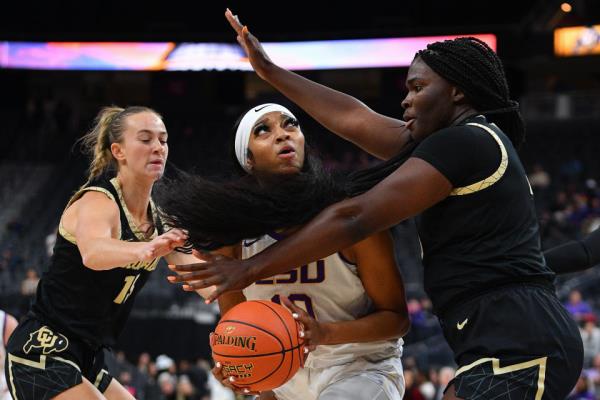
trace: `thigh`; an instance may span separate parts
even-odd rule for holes
[[[464,400],[456,396],[455,388],[453,384],[452,384],[450,385],[449,385],[445,392],[443,397],[442,400]]]
[[[458,366],[454,387],[459,398],[469,399],[503,399],[516,398],[526,400],[563,400],[571,390],[580,374],[582,363],[582,346],[578,329],[553,293],[546,290],[524,286],[494,292],[454,311],[444,322],[444,333],[455,353]]]
[[[106,399],[94,385],[87,380],[88,379],[83,378],[82,383],[72,387],[61,393],[57,396],[52,399],[56,400],[104,400]]]
[[[397,396],[391,397],[384,389],[382,385],[371,379],[363,375],[357,375],[337,381],[330,385],[319,394],[318,399],[321,400],[337,400],[341,399],[356,400],[362,400],[366,399],[373,400],[401,400],[402,396],[397,392]]]
[[[104,396],[109,400],[136,400],[116,379],[112,379],[108,387],[104,393]]]

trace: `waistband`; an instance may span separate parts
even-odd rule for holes
[[[494,293],[501,290],[513,289],[520,287],[532,287],[541,289],[549,292],[555,295],[555,286],[553,282],[549,281],[547,277],[527,277],[517,281],[513,280],[499,281],[491,283],[488,285],[477,290],[468,291],[455,296],[443,306],[437,308],[435,313],[442,322],[449,314],[462,307],[467,303],[478,300],[480,297]]]

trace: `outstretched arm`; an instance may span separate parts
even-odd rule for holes
[[[447,197],[452,189],[450,181],[430,164],[420,158],[412,158],[372,189],[362,195],[339,202],[327,208],[296,233],[251,258],[241,261],[222,261],[177,267],[180,272],[193,271],[188,274],[175,278],[179,281],[190,281],[189,290],[216,285],[217,289],[208,299],[212,301],[224,292],[243,288],[257,280],[288,271],[290,266],[301,265],[322,258],[362,240],[375,233],[388,228],[409,217],[416,215]]]
[[[228,9],[225,13],[227,19],[237,34],[237,40],[247,53],[250,63],[259,76],[303,109],[317,121],[331,131],[343,138],[355,144],[367,152],[381,159],[388,159],[399,153],[404,146],[410,141],[410,137],[403,121],[385,116],[374,111],[355,98],[317,83],[278,66],[270,60],[256,37],[251,34]]]
[[[600,263],[600,229],[597,229],[581,240],[574,240],[547,250],[544,253],[547,265],[558,274],[562,274],[582,271],[592,267]]]
[[[174,248],[184,245],[186,237],[182,231],[174,229],[155,238],[149,242],[128,242],[119,240],[118,235],[120,227],[119,210],[116,203],[100,192],[87,192],[72,207],[77,207],[72,217],[74,221],[72,225],[75,238],[84,266],[94,270],[107,270],[138,261],[149,261],[170,253]]]

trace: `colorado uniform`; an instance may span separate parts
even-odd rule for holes
[[[274,391],[279,400],[308,399],[332,400],[337,399],[402,399],[404,392],[403,372],[400,358],[403,341],[399,339],[362,343],[351,343],[335,345],[320,345],[308,355],[305,364],[291,380]],[[257,281],[242,291],[248,300],[270,300],[280,304],[280,296],[284,295],[320,322],[346,321],[358,319],[373,312],[372,301],[368,296],[357,273],[356,265],[344,259],[341,253],[335,253],[325,258],[268,279]],[[258,239],[243,241],[242,246],[242,258],[248,258],[264,250],[282,237],[273,232]]]
[[[159,258],[146,262],[135,262],[112,269],[99,271],[93,270],[84,265],[73,233],[66,230],[61,223],[49,267],[39,282],[35,301],[26,319],[16,328],[7,345],[7,379],[14,398],[20,400],[43,400],[50,399],[70,388],[81,383],[84,376],[102,392],[107,389],[112,379],[104,363],[104,349],[114,345],[133,307],[133,300],[157,265]],[[148,241],[162,233],[162,225],[151,200],[147,214],[153,219],[155,228],[153,234],[148,238],[138,230],[126,206],[118,180],[114,178],[97,180],[74,195],[69,205],[81,197],[85,192],[92,191],[103,193],[118,205],[121,223],[119,239],[123,241]]]

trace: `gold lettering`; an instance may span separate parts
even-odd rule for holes
[[[128,264],[124,266],[122,268],[136,270],[143,269],[148,271],[152,271],[155,270],[159,260],[159,258],[153,259],[155,260],[145,262],[143,261],[139,261]]]
[[[214,343],[218,345],[230,346],[243,348],[247,348],[252,351],[256,351],[256,336],[233,336],[227,335],[215,334]]]

